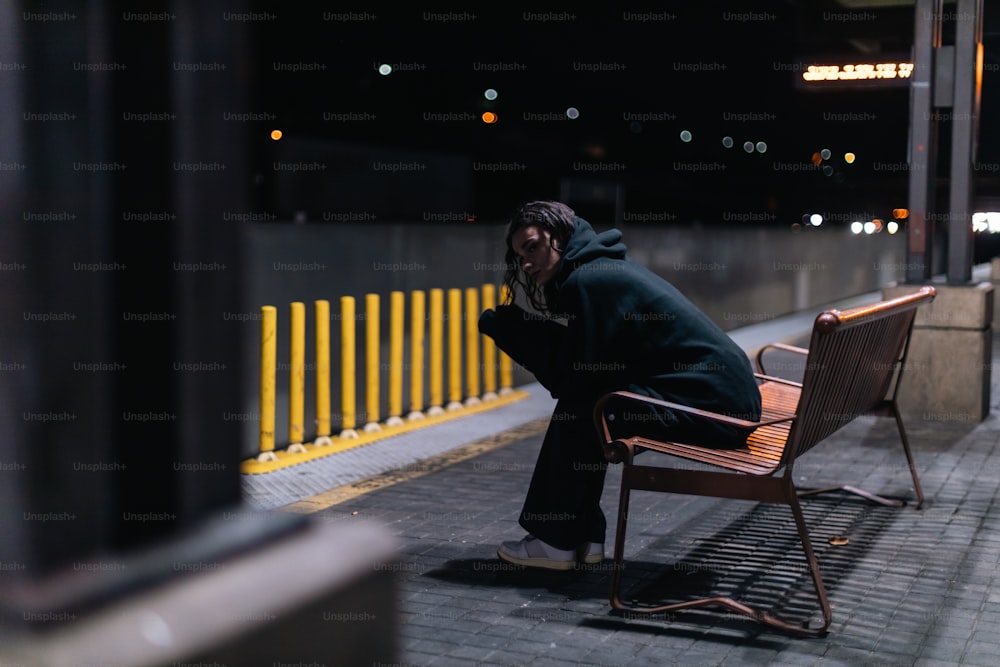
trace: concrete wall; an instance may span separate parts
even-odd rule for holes
[[[259,306],[276,305],[279,315],[277,447],[287,443],[288,303],[299,299],[307,304],[307,364],[306,433],[310,435],[313,422],[312,300],[329,299],[332,314],[339,313],[340,296],[355,296],[357,312],[363,314],[365,293],[381,294],[382,421],[387,416],[389,292],[400,291],[478,287],[486,283],[500,284],[502,274],[504,226],[484,223],[400,223],[371,221],[354,223],[313,224],[265,223],[246,226],[246,310],[222,314],[227,319],[238,317],[247,322],[242,342],[249,378],[259,378]],[[622,229],[631,256],[672,282],[726,331],[870,291],[905,276],[905,238],[901,235],[854,236],[844,227],[798,231],[770,226],[662,226],[626,225]],[[226,417],[245,421],[245,449],[248,456],[257,453],[258,390],[256,381],[247,386],[243,408]],[[339,431],[339,318],[331,321],[334,433]],[[362,349],[358,349],[358,425],[365,423]],[[528,373],[516,368],[514,385],[534,381]],[[404,413],[409,410],[408,373],[404,379]],[[365,323],[359,319],[357,330],[360,345]],[[408,366],[409,346],[403,351]]]

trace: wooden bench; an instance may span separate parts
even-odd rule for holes
[[[799,496],[838,488],[859,493],[872,500],[900,506],[906,502],[882,498],[851,486],[800,490],[794,485],[793,468],[799,457],[860,415],[894,416],[912,479],[917,509],[922,505],[923,495],[897,403],[897,397],[914,318],[918,307],[935,299],[935,288],[927,286],[909,295],[844,311],[830,310],[816,316],[808,349],[776,343],[761,348],[756,357],[763,411],[761,421],[750,422],[620,390],[603,396],[595,406],[594,418],[607,461],[623,464],[610,603],[614,609],[641,614],[653,614],[704,606],[723,607],[785,631],[813,636],[825,634],[833,616],[799,502]],[[793,623],[729,597],[708,597],[655,606],[626,604],[620,597],[630,491],[654,491],[783,504],[790,508],[808,564],[823,618],[822,624]],[[635,407],[633,401],[696,415],[708,419],[754,429],[743,448],[719,450],[693,443],[663,442],[644,437],[613,438],[609,430],[609,399]],[[805,355],[802,383],[765,374],[763,353],[770,348]],[[635,455],[646,450],[670,455],[654,459],[662,465],[635,465]]]

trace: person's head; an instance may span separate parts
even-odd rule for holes
[[[575,212],[567,205],[554,201],[533,201],[520,205],[511,216],[506,235],[506,271],[503,284],[508,287],[511,300],[515,297],[518,286],[524,289],[526,296],[533,307],[542,312],[549,311],[554,304],[555,287],[552,280],[557,275],[565,246],[575,228]]]

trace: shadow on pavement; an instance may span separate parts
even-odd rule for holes
[[[794,624],[815,621],[820,612],[808,566],[788,507],[745,503],[734,513],[732,504],[722,505],[646,543],[639,554],[627,547],[623,573],[623,599],[638,606],[666,604],[694,598],[729,596],[777,614]],[[918,510],[882,506],[841,491],[811,497],[803,501],[803,511],[830,600],[859,562],[870,566],[880,550],[877,542],[887,540],[900,513]],[[609,556],[603,562],[563,572],[512,565],[494,558],[453,559],[422,576],[462,586],[544,590],[565,600],[608,599],[614,563]],[[613,612],[607,602],[609,618],[625,616],[627,621],[658,622],[662,625],[683,618],[698,618],[714,627],[739,628],[742,633],[768,632],[742,615],[726,611],[640,614]],[[637,522],[629,530],[646,537],[654,527]],[[581,618],[589,615],[582,609]]]

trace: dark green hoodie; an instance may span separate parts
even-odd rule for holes
[[[760,419],[761,398],[747,355],[731,338],[665,279],[627,258],[620,230],[613,229],[597,234],[588,222],[577,216],[575,230],[568,242],[555,278],[558,297],[553,309],[564,315],[565,325],[515,306],[501,306],[482,315],[479,325],[510,357],[533,373],[554,398],[580,399],[592,404],[601,394],[616,390],[625,390],[750,420]]]

